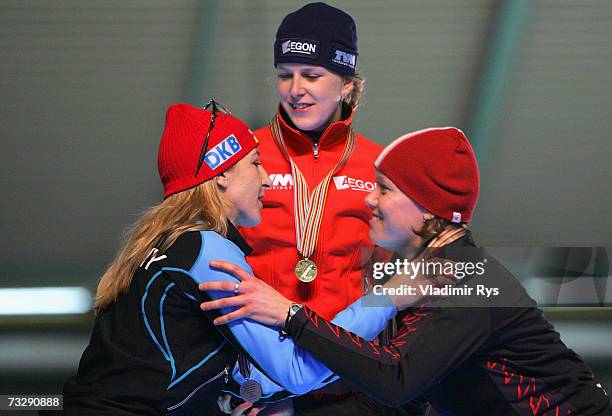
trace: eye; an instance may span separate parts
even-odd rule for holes
[[[261,165],[260,161],[254,161],[253,164],[257,167],[261,166]]]
[[[283,73],[278,73],[277,76],[279,79],[284,80],[290,79],[292,76],[291,74]]]
[[[383,184],[378,183],[378,187],[380,190],[381,194],[385,194],[389,189],[388,187]]]
[[[314,74],[310,73],[308,74],[304,74],[303,77],[310,80],[314,80],[319,78],[322,76],[318,74]]]

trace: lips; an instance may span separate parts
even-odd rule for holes
[[[292,109],[293,110],[297,112],[305,111],[314,104],[304,103],[289,103],[289,104]]]
[[[378,220],[382,220],[383,219],[381,215],[378,213],[372,212],[372,217],[378,219]]]

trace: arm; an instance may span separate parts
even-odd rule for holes
[[[309,353],[296,346],[291,338],[280,339],[277,328],[256,323],[248,319],[239,319],[228,324],[227,328],[243,350],[249,355],[256,366],[270,376],[274,381],[293,393],[302,394],[320,386],[323,381],[329,381],[332,372]],[[189,273],[197,283],[219,281],[240,282],[235,277],[209,267],[209,262],[214,259],[225,260],[235,263],[250,273],[251,270],[239,249],[227,240],[211,232],[202,232],[204,249]],[[357,330],[363,330],[363,334],[373,338],[395,314],[395,308],[391,306],[383,308],[362,308],[355,305],[340,317],[340,322],[355,322]],[[207,291],[208,296],[212,299],[218,299],[228,295],[222,291]],[[225,307],[220,309],[222,314],[227,314],[236,308]],[[375,325],[369,325],[365,323],[371,315]]]
[[[373,340],[384,328],[389,320],[395,316],[396,312],[395,306],[391,303],[375,307],[371,306],[362,307],[362,304],[368,304],[368,297],[359,299],[337,314],[332,321],[335,324],[368,340]],[[250,378],[260,383],[265,394],[268,395],[281,391],[283,388],[271,380],[254,366],[251,370]],[[315,386],[311,390],[317,389],[337,380],[337,376],[333,375],[331,371],[327,371],[319,376],[321,378],[328,374],[327,379],[321,381]],[[234,368],[232,376],[238,384],[242,384],[245,380],[238,370],[237,364]],[[376,299],[377,304],[381,304],[380,299]],[[299,365],[301,363],[289,363]]]
[[[339,376],[384,403],[395,406],[412,399],[425,391],[445,374],[458,366],[481,346],[487,338],[489,330],[489,315],[485,308],[455,308],[447,302],[442,301],[436,304],[436,308],[419,308],[404,317],[398,334],[388,345],[378,346],[356,335],[347,332],[320,317],[306,307],[296,314],[289,323],[287,330],[297,345],[310,351]]]

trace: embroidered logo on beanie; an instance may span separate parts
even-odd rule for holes
[[[233,156],[241,150],[242,148],[236,137],[232,134],[222,141],[222,142],[206,153],[205,157],[205,161],[212,171],[227,161]]]
[[[310,40],[302,39],[288,39],[282,41],[281,46],[281,52],[283,56],[300,56],[309,57],[313,59],[318,59],[319,42]]]
[[[356,55],[347,51],[336,48],[332,50],[332,62],[336,64],[348,67],[355,70],[356,60]]]

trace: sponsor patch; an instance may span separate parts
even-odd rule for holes
[[[294,181],[292,175],[288,173],[289,174],[269,174],[270,180],[272,184],[271,190],[284,190],[293,189]]]
[[[212,149],[207,152],[205,156],[205,161],[212,171],[227,162],[233,156],[241,150],[242,148],[236,137],[232,134],[226,138]]]
[[[306,57],[314,59],[318,59],[319,55],[319,43],[318,41],[303,39],[297,39],[283,39],[281,42],[281,56],[299,56]]]
[[[341,190],[347,189],[367,192],[371,192],[376,188],[376,184],[373,182],[366,181],[359,179],[351,178],[347,176],[334,176],[332,178],[336,187],[336,189]]]
[[[347,67],[355,70],[357,56],[353,53],[343,50],[336,48],[332,48],[332,54],[331,58],[333,63],[338,65]]]

